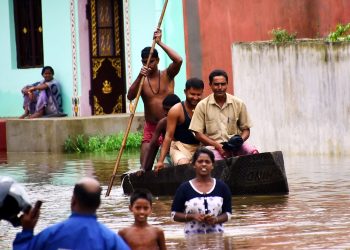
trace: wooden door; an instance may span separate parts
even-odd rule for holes
[[[88,0],[87,11],[87,15],[89,22],[89,26],[91,78],[90,103],[93,115],[113,114],[120,113],[125,113],[125,100],[126,94],[125,71],[124,58],[123,35],[123,13],[122,0]]]

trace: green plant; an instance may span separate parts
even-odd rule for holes
[[[79,152],[85,152],[87,148],[87,146],[85,144],[86,137],[83,135],[78,135],[75,140],[75,144],[76,146],[79,150]]]
[[[336,26],[336,30],[334,32],[330,32],[326,39],[326,40],[330,42],[345,41],[350,41],[350,23],[346,24],[339,24]]]
[[[121,146],[124,135],[121,131],[118,135],[112,135],[106,136],[98,135],[92,136],[78,135],[74,137],[69,136],[64,143],[64,151],[68,153],[79,152],[77,153],[84,152],[105,152],[119,150]],[[141,146],[142,134],[143,133],[138,132],[134,133],[129,133],[126,143],[125,148],[127,149],[134,148],[138,148]]]
[[[119,138],[119,136],[108,136],[104,138],[104,151],[113,151],[119,149],[115,146],[117,145],[121,145],[122,139]]]
[[[141,141],[143,136],[142,133],[132,133],[134,134],[130,134],[127,141],[126,146],[128,148],[137,148],[141,146]],[[120,134],[121,139],[122,141],[123,135],[123,134]]]
[[[270,32],[272,35],[274,44],[275,43],[282,43],[295,41],[297,32],[293,33],[289,33],[284,29],[276,28],[278,29],[274,29]]]
[[[90,152],[96,152],[103,151],[103,139],[105,139],[101,136],[92,136],[87,139],[87,144],[86,146],[87,150],[85,151]]]
[[[68,137],[65,141],[64,144],[64,152],[70,153],[77,152],[81,152],[79,148],[79,146],[78,148],[75,142],[75,139],[69,136]]]

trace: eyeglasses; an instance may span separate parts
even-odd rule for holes
[[[227,84],[227,82],[222,82],[220,83],[212,83],[212,85],[217,86],[221,85],[222,86],[228,85]]]

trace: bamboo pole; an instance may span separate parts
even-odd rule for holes
[[[129,118],[127,127],[125,132],[124,135],[121,147],[119,151],[112,175],[109,184],[106,194],[106,196],[109,196],[116,174],[122,155],[126,145],[126,141],[128,137],[132,123],[133,119],[135,115],[136,108],[140,97],[145,78],[144,75],[141,79],[138,90],[135,100],[134,105],[132,105],[130,116]],[[158,22],[157,28],[158,30],[161,26],[165,12],[167,6],[168,0],[165,0],[161,14],[161,15]],[[147,60],[146,67],[148,67],[154,50],[156,44],[156,40],[154,38],[153,41],[151,49]]]

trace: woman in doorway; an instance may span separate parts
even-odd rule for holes
[[[198,148],[194,154],[192,160],[192,165],[194,166],[196,175],[195,178],[180,185],[175,195],[172,206],[172,217],[174,221],[185,222],[185,228],[184,230],[186,235],[192,234],[209,233],[219,233],[223,232],[223,226],[222,224],[230,219],[232,213],[231,202],[231,193],[229,187],[222,181],[211,177],[211,173],[213,169],[214,159],[214,154],[209,149],[203,148]]]

